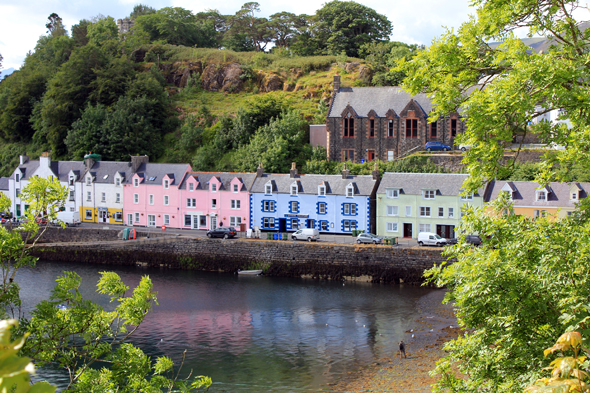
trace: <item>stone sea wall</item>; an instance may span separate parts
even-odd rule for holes
[[[346,245],[320,242],[316,243],[285,241],[274,241],[247,239],[232,239],[224,240],[175,236],[154,238],[150,233],[150,238],[131,241],[114,240],[110,241],[82,241],[78,243],[67,243],[38,244],[32,251],[33,255],[46,260],[118,265],[141,265],[145,266],[210,271],[235,272],[239,269],[264,269],[265,274],[272,276],[297,277],[305,276],[331,280],[359,279],[375,282],[395,283],[399,282],[412,283],[421,283],[423,271],[444,261],[441,250],[436,248],[399,248],[390,246],[356,245]],[[48,234],[46,241],[67,236],[68,230],[58,230]],[[115,240],[117,231],[104,231],[113,233]],[[77,234],[76,238],[80,239],[83,235]]]

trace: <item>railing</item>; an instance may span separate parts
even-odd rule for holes
[[[424,147],[420,145],[417,146],[411,149],[406,151],[398,156],[395,160],[398,160],[404,157],[418,149],[422,149]]]

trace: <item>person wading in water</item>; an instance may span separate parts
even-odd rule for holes
[[[405,350],[405,344],[402,339],[402,341],[400,341],[399,346],[400,360],[402,357],[402,353],[404,358],[407,358]]]

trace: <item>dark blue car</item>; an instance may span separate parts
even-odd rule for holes
[[[441,142],[433,141],[431,142],[427,142],[425,146],[425,150],[430,151],[447,151],[451,150],[450,146],[446,145]]]

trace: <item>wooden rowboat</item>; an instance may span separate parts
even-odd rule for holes
[[[238,272],[236,272],[240,275],[252,275],[257,276],[261,274],[262,272],[262,270],[238,270]]]

